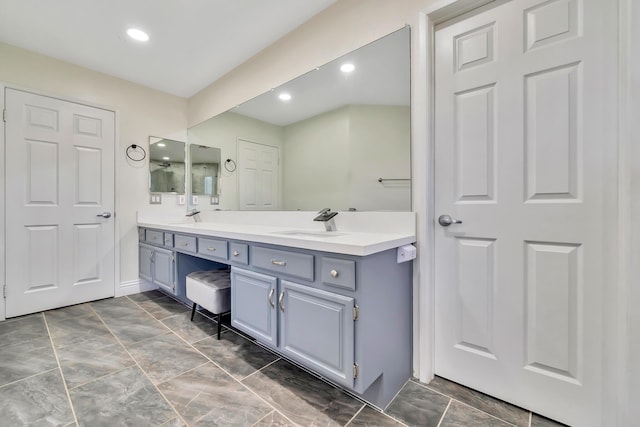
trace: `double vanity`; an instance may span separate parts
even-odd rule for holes
[[[341,213],[337,219],[338,231],[324,231],[321,224],[313,223],[314,212],[211,212],[200,222],[175,222],[164,219],[139,217],[139,276],[180,300],[190,304],[185,295],[186,275],[197,270],[231,268],[231,324],[261,344],[381,408],[387,405],[412,374],[412,263],[398,258],[398,248],[415,242],[415,215],[410,212]]]

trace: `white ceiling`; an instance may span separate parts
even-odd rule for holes
[[[405,27],[343,56],[282,85],[272,91],[265,93],[238,106],[230,111],[280,126],[285,126],[343,106],[356,104],[367,105],[410,106],[410,29]],[[340,72],[340,65],[351,62],[356,68],[352,73],[347,74]],[[285,103],[277,98],[280,92],[287,92],[293,97]]]
[[[193,95],[335,2],[335,0],[78,0],[0,0],[0,41],[40,53],[185,98]],[[152,39],[145,44],[131,40],[125,34],[128,27],[137,27],[147,32]]]

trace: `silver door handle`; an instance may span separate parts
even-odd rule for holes
[[[449,215],[447,214],[443,214],[445,215],[440,215],[438,219],[438,222],[441,226],[446,227],[450,226],[452,224],[462,224],[462,220],[457,220],[453,218]]]
[[[268,298],[270,306],[273,308],[275,308],[275,305],[273,300],[273,296],[275,289],[271,287]]]
[[[281,291],[278,301],[279,306],[282,312],[286,311],[285,310],[283,303],[284,293],[284,291]]]
[[[109,218],[111,217],[111,213],[109,212],[104,212],[100,214],[95,215],[98,217]]]

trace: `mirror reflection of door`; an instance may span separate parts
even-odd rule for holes
[[[241,210],[279,210],[279,151],[278,147],[261,144],[239,139],[238,144],[238,162],[240,166],[238,179],[239,183],[239,204]]]
[[[149,164],[150,170],[150,192],[155,193],[168,193],[185,194],[185,143],[183,142],[155,137],[150,137],[150,148],[149,152],[150,160]]]
[[[205,146],[203,145],[190,145],[190,161],[191,167],[190,171],[191,177],[191,194],[198,195],[215,196],[219,194],[219,188],[220,160],[221,156],[219,148]]]

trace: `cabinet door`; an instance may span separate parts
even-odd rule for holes
[[[276,290],[277,278],[233,267],[232,266],[231,277],[231,317],[233,326],[247,333],[261,342],[273,346],[277,346],[277,317],[276,302],[277,294]]]
[[[354,326],[353,315],[354,299],[349,297],[281,280],[279,297],[280,323],[280,350],[285,354],[314,370],[319,374],[340,384],[352,387],[354,383],[353,373],[354,361]]]
[[[153,258],[153,278],[155,283],[167,291],[175,294],[175,281],[174,254],[172,251],[156,248],[155,247]]]
[[[150,282],[153,280],[152,275],[152,265],[153,247],[142,244],[139,244],[139,276],[144,279]]]

